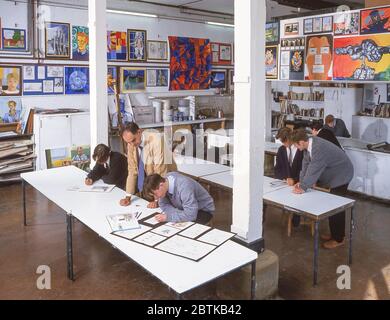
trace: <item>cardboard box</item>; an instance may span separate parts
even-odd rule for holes
[[[134,117],[135,117],[135,121],[138,125],[153,124],[155,121],[155,115],[154,108],[149,106],[145,106],[147,107],[133,107]]]

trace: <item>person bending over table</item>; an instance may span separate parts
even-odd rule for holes
[[[92,185],[96,180],[102,179],[105,183],[109,184],[113,184],[119,188],[125,190],[127,175],[127,160],[125,156],[120,153],[111,151],[109,147],[103,144],[99,144],[94,148],[93,159],[97,162],[92,170],[87,176],[85,181],[86,185]]]
[[[299,182],[299,177],[302,167],[303,151],[298,150],[295,146],[291,141],[292,129],[286,127],[280,129],[277,134],[276,138],[281,141],[283,145],[278,149],[274,171],[276,179],[288,181],[287,182],[289,186],[293,186]],[[292,221],[294,226],[298,227],[300,223],[300,216],[295,214],[294,213]]]
[[[325,128],[331,131],[335,134],[335,136],[350,138],[351,136],[347,128],[346,127],[345,122],[341,119],[336,118],[332,115],[328,115],[325,119],[325,123],[324,128]]]
[[[316,123],[311,126],[312,134],[312,135],[326,140],[334,144],[340,148],[342,149],[342,147],[339,142],[333,131],[330,130],[326,128],[321,124],[320,123]]]
[[[292,134],[292,140],[298,149],[304,151],[304,156],[301,174],[300,175],[300,182],[294,186],[293,192],[297,194],[301,194],[317,184],[321,187],[330,188],[330,193],[343,196],[347,193],[348,186],[354,175],[354,169],[352,163],[344,151],[332,143],[323,139],[315,137],[309,138],[307,134],[302,130],[298,130]],[[326,235],[322,237],[325,240],[324,247],[328,249],[332,249],[344,244],[345,238],[345,211],[329,217],[330,236]]]
[[[168,172],[177,171],[177,167],[174,161],[172,152],[167,150],[167,154],[165,151],[166,146],[162,135],[158,132],[143,132],[136,123],[132,122],[125,127],[122,131],[122,139],[127,143],[128,149],[128,155],[127,159],[128,163],[128,173],[126,185],[126,190],[127,194],[126,198],[120,200],[120,205],[125,206],[129,206],[131,202],[131,196],[136,194],[142,197],[141,193],[143,188],[145,178],[150,175],[157,174],[165,177]],[[149,203],[149,208],[155,208],[158,206],[153,201]],[[172,155],[169,159],[165,156],[170,154]]]
[[[145,178],[143,193],[149,195],[153,195],[158,201],[160,207],[163,213],[156,216],[156,219],[160,222],[196,222],[202,224],[206,224],[212,219],[215,209],[214,200],[206,190],[199,183],[192,179],[176,172],[167,173],[166,179],[156,173]]]

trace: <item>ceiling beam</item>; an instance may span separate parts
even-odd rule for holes
[[[338,5],[334,3],[326,1],[320,0],[314,0],[316,1],[310,0],[275,0],[281,5],[289,6],[293,7],[302,8],[310,10],[323,9],[335,7],[339,6]]]

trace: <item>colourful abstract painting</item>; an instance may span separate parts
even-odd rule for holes
[[[269,79],[277,79],[278,77],[278,46],[266,46],[265,49],[265,68],[266,78]]]
[[[308,36],[306,40],[306,47],[305,70],[305,80],[314,80],[318,81],[325,80],[332,80],[332,66],[333,44],[333,35],[327,33],[326,35]]]
[[[26,30],[20,29],[3,28],[2,31],[2,36],[3,50],[26,50]]]
[[[89,31],[88,27],[77,26],[73,26],[72,29],[72,60],[88,61],[89,59]]]
[[[334,39],[334,61],[333,74],[335,80],[362,80],[385,81],[390,81],[390,52],[388,49],[390,45],[390,34],[381,34],[383,35],[359,36]]]
[[[107,34],[107,60],[110,61],[127,61],[127,32],[122,32],[108,31]]]
[[[181,37],[173,37],[169,37],[170,53],[170,90],[196,90],[209,89],[211,80],[211,62],[212,58],[211,51],[211,45],[209,39],[201,39]]]
[[[361,22],[360,34],[364,34],[383,33],[390,32],[390,7],[382,7],[384,8],[379,8],[363,10],[361,11],[360,24]]]
[[[65,94],[89,94],[89,67],[65,67]]]

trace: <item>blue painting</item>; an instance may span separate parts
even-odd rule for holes
[[[121,92],[124,93],[128,93],[140,91],[144,91],[146,86],[146,69],[140,68],[134,68],[124,67],[122,68],[121,69]]]
[[[211,84],[211,88],[215,88],[224,89],[226,88],[226,71],[212,71],[211,74],[211,80],[212,78]]]
[[[128,30],[129,44],[129,60],[132,61],[146,61],[146,46],[147,32],[144,30]]]
[[[89,94],[89,67],[65,67],[65,94]]]
[[[15,123],[21,121],[22,106],[22,102],[20,97],[0,97],[0,124]]]
[[[117,86],[117,78],[118,80],[117,71],[117,67],[111,66],[109,66],[108,69],[107,76],[107,80],[108,94],[115,94],[115,87],[113,86]]]
[[[48,66],[34,65],[24,65],[23,68],[23,95],[58,95],[64,93],[64,66],[56,66],[52,65]]]

